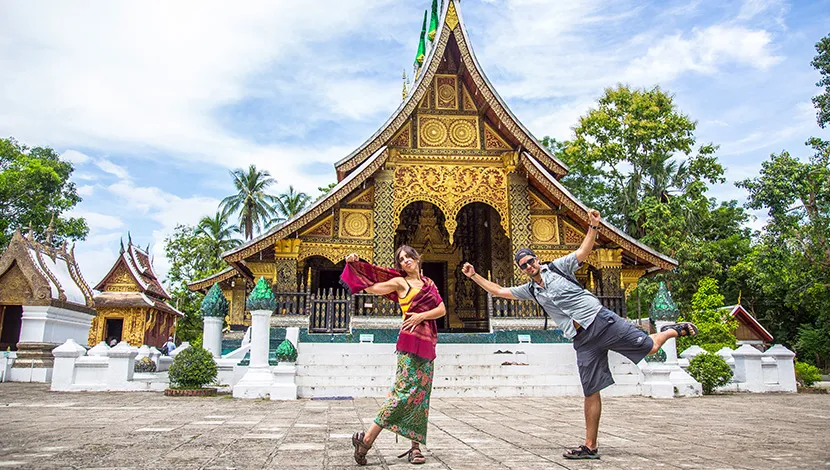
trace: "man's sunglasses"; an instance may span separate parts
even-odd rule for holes
[[[523,263],[519,264],[519,266],[521,270],[525,270],[528,266],[530,266],[534,264],[536,260],[536,258],[532,258]]]

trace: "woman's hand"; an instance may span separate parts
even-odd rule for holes
[[[358,254],[354,253],[350,253],[352,254],[347,255],[345,259],[346,262],[348,263],[355,262],[359,260],[359,258]]]
[[[419,313],[415,313],[408,316],[404,321],[401,327],[402,330],[407,330],[413,332],[416,326],[424,321],[423,315]]]

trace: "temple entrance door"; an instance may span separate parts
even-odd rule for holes
[[[19,305],[10,305],[4,306],[0,305],[0,350],[4,351],[8,349],[17,350],[17,344],[19,340],[22,322],[23,307]]]
[[[123,325],[123,319],[117,318],[111,318],[106,320],[106,335],[104,339],[108,344],[111,339],[114,338],[120,343],[122,339]]]
[[[434,281],[442,299],[448,299],[447,292],[447,262],[434,262],[424,261],[422,264],[423,275]],[[442,330],[449,328],[449,323],[446,315],[438,320],[438,327]],[[445,308],[448,304],[445,301]]]

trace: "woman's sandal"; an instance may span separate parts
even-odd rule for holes
[[[584,445],[580,445],[578,448],[572,449],[563,454],[564,457],[568,459],[600,459],[600,455],[598,453],[598,449],[591,450],[591,449]]]
[[[409,463],[417,465],[424,464],[426,461],[419,447],[412,447],[406,452],[398,456],[398,458],[402,458],[405,456],[407,456]]]
[[[663,332],[672,329],[678,333],[678,337],[693,336],[698,335],[698,329],[693,323],[687,322],[678,323],[666,325],[662,327],[660,331]]]
[[[358,465],[366,465],[367,463],[366,455],[371,448],[371,446],[364,443],[365,432],[355,432],[352,437],[352,443],[355,449],[354,452],[354,459]]]

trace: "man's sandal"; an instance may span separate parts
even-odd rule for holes
[[[568,459],[600,459],[600,455],[598,453],[598,449],[591,450],[591,449],[584,445],[580,445],[578,448],[572,449],[563,454],[564,457]]]
[[[677,332],[679,337],[690,336],[694,336],[698,334],[698,329],[693,323],[687,322],[678,323],[666,325],[662,327],[660,331],[663,332],[671,329]]]
[[[408,462],[412,464],[418,465],[423,464],[426,462],[425,458],[421,452],[420,448],[416,447],[412,447],[406,452],[398,456],[398,458],[402,458],[407,455]]]
[[[364,443],[365,432],[355,432],[352,437],[352,443],[355,449],[354,452],[354,459],[358,465],[366,465],[367,463],[366,455],[371,448],[371,446]]]

